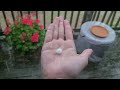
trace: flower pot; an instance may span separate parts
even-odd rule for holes
[[[82,53],[84,50],[89,48],[93,49],[93,52],[90,58],[89,57],[89,61],[96,62],[97,62],[101,61],[104,56],[104,52],[106,51],[113,45],[116,38],[116,34],[114,30],[109,26],[101,22],[95,21],[87,21],[89,22],[84,22],[86,23],[82,24],[80,32],[76,42],[76,46],[77,50],[78,53]]]
[[[16,50],[13,51],[14,61],[15,64],[38,64],[40,59],[41,52],[41,48],[38,49],[33,52],[28,52],[24,54]]]

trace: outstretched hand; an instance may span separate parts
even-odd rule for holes
[[[47,31],[44,43],[42,50],[41,57],[41,62],[42,70],[44,78],[54,79],[61,78],[76,78],[79,74],[85,67],[88,63],[88,57],[91,55],[92,51],[91,49],[87,49],[82,52],[81,54],[77,54],[73,38],[72,29],[70,25],[68,20],[64,20],[63,17],[59,16],[61,17],[56,17],[52,24],[50,24],[47,30]],[[63,49],[61,54],[57,54],[55,50],[59,48]]]

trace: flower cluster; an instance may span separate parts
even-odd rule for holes
[[[4,34],[7,35],[13,30],[9,27],[6,27],[4,30]]]
[[[14,22],[12,25],[9,19],[6,19],[6,20],[8,24],[8,25],[6,28],[5,26],[4,33],[6,36],[6,41],[9,41],[7,42],[12,44],[9,44],[13,46],[17,49],[21,50],[23,52],[27,52],[27,51],[36,49],[42,46],[44,41],[45,33],[46,30],[44,29],[43,24],[40,24],[40,20],[36,19],[35,20],[31,18],[33,17],[31,16],[34,16],[34,14],[25,14],[22,18],[18,17],[18,19],[14,21]]]
[[[31,41],[34,42],[38,42],[38,38],[39,40],[38,36],[39,36],[38,32],[34,33],[31,37]]]

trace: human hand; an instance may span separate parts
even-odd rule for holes
[[[92,51],[91,49],[87,49],[82,52],[81,54],[77,54],[73,38],[72,29],[70,25],[68,20],[64,20],[63,17],[59,16],[61,17],[56,17],[52,24],[50,24],[47,30],[47,31],[44,43],[42,50],[41,57],[41,61],[42,71],[44,78],[51,79],[66,78],[76,78],[79,74],[85,67],[88,63],[88,57],[91,55]],[[63,49],[61,54],[57,54],[55,50],[59,48]]]

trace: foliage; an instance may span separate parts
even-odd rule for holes
[[[5,40],[6,41],[7,41],[9,45],[13,47],[14,49],[19,51],[23,53],[31,52],[34,51],[39,48],[42,47],[44,41],[45,35],[46,30],[44,28],[43,30],[43,25],[38,23],[40,23],[40,20],[36,19],[34,20],[33,18],[32,20],[33,14],[26,14],[21,18],[22,17],[18,17],[18,19],[13,22],[15,23],[11,24],[11,23],[8,18],[7,20],[6,18],[8,25],[9,26],[5,27],[4,32],[5,37],[6,35]]]

